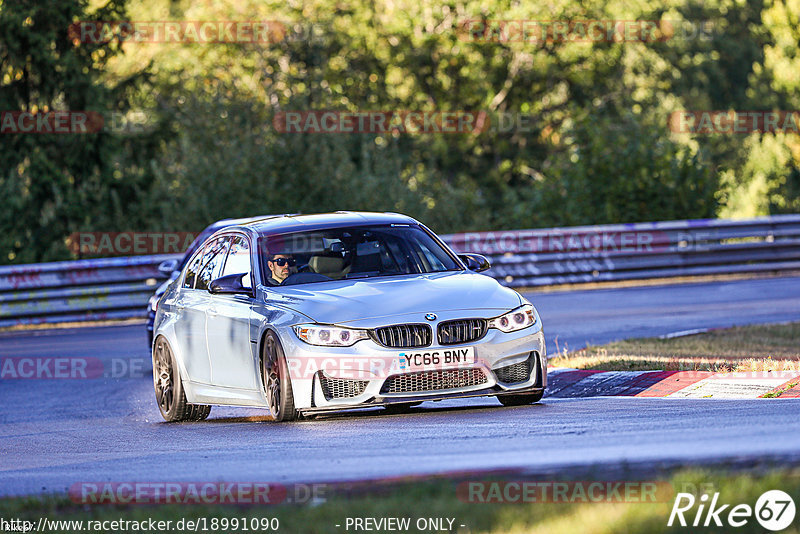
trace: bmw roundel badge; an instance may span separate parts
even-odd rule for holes
[[[425,319],[429,321],[433,321],[437,319],[437,317],[436,315],[432,313],[429,313],[425,315]]]

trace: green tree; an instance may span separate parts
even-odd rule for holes
[[[682,216],[697,218],[713,217],[717,210],[717,177],[701,155],[669,140],[665,127],[655,127],[642,124],[632,113],[621,118],[592,115],[587,115],[575,123],[565,141],[566,149],[550,159],[547,173],[554,179],[548,185],[548,193],[541,198],[539,208],[547,213],[547,217],[561,225],[632,222],[666,220]]]
[[[110,133],[101,132],[82,134],[3,134],[0,149],[0,197],[4,198],[0,215],[0,253],[4,262],[26,262],[61,259],[67,255],[66,238],[70,233],[88,225],[99,228],[123,221],[131,214],[128,206],[137,202],[137,185],[130,176],[122,176],[113,161],[122,148]],[[122,82],[112,85],[98,82],[108,59],[121,51],[117,43],[94,44],[74,42],[70,37],[69,26],[77,20],[114,20],[124,15],[122,1],[112,0],[96,11],[89,11],[87,0],[61,0],[57,2],[41,2],[33,0],[16,0],[0,4],[0,110],[45,113],[53,111],[94,111],[109,119],[109,111],[124,111],[126,85]]]

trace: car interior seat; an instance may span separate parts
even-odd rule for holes
[[[347,275],[351,269],[350,265],[345,266],[345,259],[340,256],[325,256],[318,255],[310,257],[308,264],[311,271],[335,279],[340,279]]]

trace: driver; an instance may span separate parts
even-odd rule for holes
[[[296,264],[296,260],[290,254],[275,254],[268,257],[267,264],[272,275],[267,279],[267,283],[274,286],[281,285],[286,278],[291,274],[292,269]]]

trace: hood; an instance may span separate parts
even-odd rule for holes
[[[366,279],[343,280],[283,287],[267,293],[267,302],[285,306],[309,317],[315,322],[329,324],[339,324],[376,318],[414,314],[438,313],[443,316],[459,310],[485,310],[485,313],[474,313],[470,315],[489,317],[518,307],[523,301],[517,292],[505,287],[486,275],[468,272],[447,272]],[[455,313],[459,317],[465,314]]]

